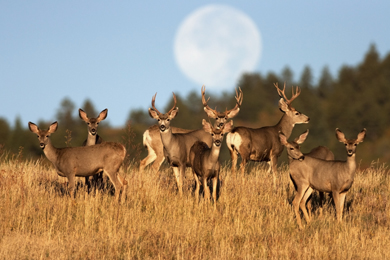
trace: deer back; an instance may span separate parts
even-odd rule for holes
[[[126,153],[125,147],[121,144],[113,142],[106,142],[92,146],[74,147],[56,148],[56,160],[52,160],[53,165],[55,166],[57,170],[66,176],[72,175],[79,176],[90,176],[102,170],[113,171],[117,171],[120,167],[125,157]]]

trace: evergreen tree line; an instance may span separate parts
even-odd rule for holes
[[[338,142],[335,136],[335,128],[339,128],[346,134],[347,138],[354,138],[363,128],[367,128],[367,136],[363,144],[358,147],[357,157],[363,166],[367,166],[374,161],[387,162],[390,158],[390,79],[390,53],[383,58],[378,54],[375,45],[371,45],[360,64],[353,66],[343,65],[334,79],[328,68],[324,67],[317,82],[314,82],[312,71],[309,65],[305,67],[299,79],[295,81],[292,70],[287,66],[279,75],[272,72],[265,75],[258,73],[243,74],[236,86],[241,86],[244,96],[240,112],[233,120],[235,126],[259,127],[276,124],[284,114],[278,109],[279,97],[273,83],[278,83],[280,88],[286,82],[286,96],[291,95],[291,86],[300,86],[301,94],[292,104],[296,109],[310,117],[310,123],[295,126],[291,139],[295,138],[305,130],[309,128],[309,135],[302,147],[302,152],[307,152],[316,146],[323,145],[331,149],[335,154],[336,159],[346,159],[345,150],[342,144]],[[115,129],[103,120],[97,132],[106,140],[123,142],[128,150],[129,158],[137,162],[146,156],[146,151],[142,146],[142,134],[150,126],[156,123],[149,115],[147,110],[131,110],[124,129]],[[55,146],[79,146],[87,138],[87,125],[78,117],[77,108],[69,98],[65,98],[61,103],[56,116],[59,126],[58,133],[51,136]],[[12,129],[5,119],[0,118],[0,144],[3,151],[9,151],[14,154],[22,153],[26,158],[39,156],[42,154],[35,136],[27,129],[27,123],[23,123],[17,118]],[[171,124],[182,128],[193,129],[201,128],[201,120],[206,117],[201,100],[200,85],[198,90],[190,92],[186,97],[177,96],[178,115]],[[206,85],[206,97],[210,96],[209,106],[218,110],[231,109],[235,106],[234,91],[224,92],[219,95],[212,95]],[[96,110],[90,100],[86,100],[81,108],[91,117],[97,116],[100,111]],[[226,146],[221,149],[221,161],[228,161],[229,155]],[[43,128],[47,128],[50,123],[42,121],[37,124]],[[172,99],[162,110],[166,111],[173,106]],[[286,161],[285,152],[282,161]]]

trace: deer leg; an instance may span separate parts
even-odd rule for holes
[[[338,202],[336,206],[337,218],[338,222],[342,222],[342,218],[344,206],[346,194],[346,192],[342,192],[344,193],[340,193],[339,196]]]
[[[231,167],[232,174],[235,174],[236,172],[236,168],[238,157],[237,152],[233,149],[230,148],[232,147],[228,147],[229,149],[230,154],[232,162],[232,169]]]
[[[270,164],[272,169],[273,179],[273,185],[275,189],[276,187],[276,176],[278,172],[277,167],[277,157],[271,154],[273,153],[271,152]]]
[[[302,229],[304,229],[303,228],[300,215],[299,210],[300,203],[308,187],[307,185],[300,185],[298,188],[297,192],[294,199],[292,203],[293,205],[294,210],[299,228]]]
[[[160,155],[162,156],[157,156],[152,166],[153,171],[157,173],[159,170],[161,166],[165,159],[164,155]]]
[[[208,200],[206,201],[210,200],[210,190],[207,183],[207,178],[203,178],[203,184],[204,192],[204,196],[205,200]]]
[[[340,213],[340,204],[341,198],[339,197],[341,197],[339,192],[337,191],[333,192],[332,191],[332,196],[334,201],[336,212],[336,217],[339,222],[341,222],[342,212],[342,210]]]
[[[246,157],[242,157],[242,161],[240,165],[241,175],[244,176],[245,170],[245,168],[247,161]]]
[[[86,176],[85,179],[85,184],[87,187],[88,194],[90,192],[91,188],[91,184],[89,180],[89,177],[91,176]]]
[[[217,186],[219,178],[218,177],[218,173],[212,180],[213,194],[212,194],[214,202],[214,205],[216,205],[217,201]]]
[[[75,177],[74,175],[70,175],[69,177],[68,175],[68,189],[69,193],[72,198],[75,198]]]
[[[199,201],[199,197],[200,183],[199,179],[197,175],[193,169],[194,178],[196,183],[195,182],[196,186],[195,193],[195,197],[197,204]]]
[[[156,153],[149,147],[148,148],[148,154],[140,163],[139,171],[142,172],[144,171],[145,167],[154,161],[157,157]]]
[[[308,203],[310,204],[310,209],[308,214],[308,211],[306,209],[306,203],[312,193],[313,190],[310,186],[306,191],[303,198],[302,199],[300,203],[300,207],[303,212],[305,218],[307,223],[310,223],[311,217],[311,199]]]
[[[320,216],[322,216],[323,210],[323,206],[325,199],[325,193],[323,192],[319,192],[319,206]]]
[[[173,171],[176,179],[178,191],[180,196],[184,195],[183,194],[182,187],[181,170],[182,167],[180,165],[180,170],[179,167],[173,167]]]
[[[112,173],[105,170],[104,169],[104,174],[105,172],[108,176],[111,182],[113,183],[115,190],[116,201],[119,202],[120,195],[122,190],[122,186],[123,186],[121,181],[119,180],[119,176],[118,172],[116,172]],[[127,183],[125,180],[124,183],[126,182],[127,185]]]

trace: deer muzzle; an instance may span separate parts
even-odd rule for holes
[[[159,129],[160,129],[161,132],[163,132],[167,129],[165,125],[160,125]]]
[[[219,147],[221,145],[221,141],[219,140],[217,140],[214,142],[217,147]]]
[[[45,148],[45,144],[44,143],[40,143],[40,148],[43,149]]]

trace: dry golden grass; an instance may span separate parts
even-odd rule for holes
[[[335,219],[335,209],[328,198],[321,216],[318,209],[318,198],[314,197],[313,221],[302,230],[298,229],[291,204],[295,192],[289,183],[287,166],[282,167],[278,177],[277,190],[273,190],[272,179],[261,166],[255,167],[243,179],[234,175],[225,167],[222,172],[223,186],[215,211],[211,203],[203,201],[195,203],[193,193],[194,183],[191,171],[187,169],[183,199],[177,195],[175,181],[170,170],[164,170],[159,177],[151,171],[141,175],[131,167],[125,174],[128,181],[127,199],[118,205],[110,193],[88,194],[80,187],[74,200],[65,194],[66,179],[58,177],[52,166],[47,164],[45,160],[24,162],[17,159],[1,159],[0,166],[0,259],[7,259],[353,259],[390,259],[390,180],[386,167],[375,164],[367,170],[358,171],[352,188],[347,195],[343,224],[338,224]]]

